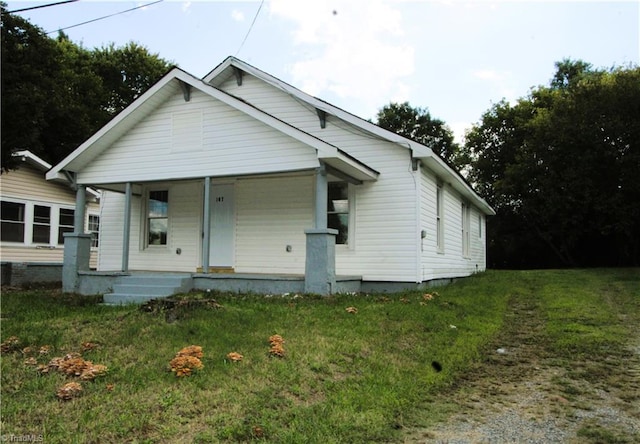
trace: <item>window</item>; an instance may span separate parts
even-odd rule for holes
[[[482,238],[482,234],[483,218],[481,214],[478,214],[478,237],[481,238]]]
[[[461,223],[462,245],[462,253],[463,257],[469,257],[470,243],[470,207],[463,202],[461,205]]]
[[[74,218],[75,212],[73,209],[69,209],[61,208],[59,214],[58,237],[58,244],[62,245],[64,242],[64,238],[63,234],[69,232],[74,232]]]
[[[99,245],[99,230],[100,220],[99,216],[90,214],[88,217],[88,231],[92,237],[92,241],[91,246],[96,249]]]
[[[34,205],[33,231],[32,238],[32,243],[45,243],[49,245],[50,241],[51,207],[46,206]]]
[[[147,221],[148,245],[167,245],[168,223],[168,190],[163,190],[161,191],[149,191]]]
[[[344,245],[348,244],[349,232],[349,203],[348,182],[330,182],[328,185],[328,209],[327,213],[328,217],[327,224],[328,228],[334,229],[338,231],[336,238],[336,244],[340,244]]]
[[[443,192],[443,188],[441,184],[438,184],[436,194],[436,240],[437,252],[444,252],[444,238],[443,215],[443,207],[444,203]]]
[[[1,204],[1,240],[11,242],[24,242],[25,218],[25,205],[21,203],[9,202],[3,201]]]

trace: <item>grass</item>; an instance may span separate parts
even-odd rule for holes
[[[450,406],[428,402],[456,383],[464,372],[481,361],[487,348],[508,322],[507,307],[514,295],[542,302],[547,335],[555,352],[568,359],[575,353],[618,353],[631,333],[619,325],[618,316],[639,314],[638,270],[581,270],[528,272],[490,271],[439,289],[434,300],[424,300],[422,291],[391,295],[339,295],[327,298],[301,296],[213,295],[222,308],[207,307],[145,312],[136,307],[108,307],[97,304],[97,299],[57,293],[49,290],[5,291],[2,295],[2,342],[14,335],[20,339],[18,350],[2,354],[2,434],[43,435],[46,442],[241,442],[245,441],[346,443],[401,440],[403,428],[430,422],[447,415]],[[58,373],[43,375],[25,363],[24,347],[52,346],[49,355],[35,357],[44,364],[52,357],[82,351],[81,342],[99,343],[99,348],[83,353],[84,359],[108,366],[108,374],[92,381],[82,381],[83,395],[67,402],[56,399],[56,390],[70,379]],[[169,362],[180,348],[193,344],[202,346],[204,369],[181,379],[168,370]],[[270,357],[268,337],[274,334],[284,336],[285,358]],[[234,363],[225,356],[230,352],[241,352],[244,361]],[[196,293],[183,296],[191,300],[211,297]],[[344,310],[350,306],[358,308],[355,315]],[[435,369],[432,362],[440,363],[441,371]]]

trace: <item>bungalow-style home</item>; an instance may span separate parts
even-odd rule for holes
[[[19,151],[12,154],[20,161],[17,169],[4,172],[0,175],[0,199],[1,211],[0,256],[2,263],[2,285],[19,285],[34,282],[60,282],[62,278],[63,250],[63,234],[73,231],[75,213],[76,193],[65,179],[55,182],[46,182],[45,174],[52,166],[30,151]],[[99,215],[99,193],[87,187],[82,223],[83,227],[91,236],[89,266],[93,268],[97,267],[97,258]]]
[[[78,187],[93,187],[103,190],[97,272],[88,271],[84,260],[90,239],[79,230],[66,238],[74,251],[65,261],[65,290],[83,293],[114,292],[104,297],[107,302],[125,302],[191,288],[265,292],[308,292],[324,294],[348,291],[393,291],[461,277],[486,269],[486,217],[494,212],[463,178],[428,147],[390,132],[310,95],[234,57],[229,57],[201,80],[176,67],[71,154],[47,173],[49,181],[71,176]]]

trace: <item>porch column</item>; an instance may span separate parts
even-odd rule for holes
[[[305,292],[327,295],[332,293],[336,283],[335,264],[335,238],[339,231],[327,228],[328,185],[325,166],[322,162],[316,172],[315,207],[315,228],[306,230]]]
[[[63,265],[62,279],[64,292],[78,292],[80,284],[79,271],[85,271],[89,270],[91,242],[91,234],[84,234],[84,220],[86,200],[86,187],[83,185],[78,185],[76,191],[76,200],[74,216],[74,231],[70,233],[63,233],[64,242]]]
[[[125,206],[124,210],[123,233],[122,267],[121,268],[123,272],[128,272],[129,252],[130,234],[131,212],[132,190],[132,186],[131,182],[127,182],[125,189]]]
[[[210,203],[211,181],[211,177],[205,177],[204,183],[203,204],[203,233],[202,240],[203,238],[202,251],[202,273],[209,273],[210,240]]]
[[[83,234],[85,231],[85,224],[86,202],[86,186],[82,185],[77,185],[76,190],[76,205],[74,213],[74,234]]]

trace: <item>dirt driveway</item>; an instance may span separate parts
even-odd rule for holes
[[[625,351],[597,360],[560,359],[549,353],[543,332],[544,322],[535,302],[514,297],[510,305],[506,329],[488,350],[486,359],[466,374],[462,380],[447,393],[437,399],[451,406],[452,412],[447,421],[426,429],[411,429],[405,436],[406,443],[640,443],[640,326],[636,326],[636,335]],[[621,312],[618,316],[621,323],[637,322]]]

